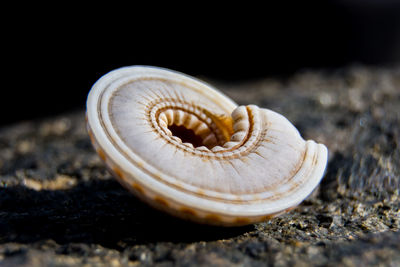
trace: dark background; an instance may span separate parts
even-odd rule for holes
[[[43,7],[42,12],[31,11],[28,6],[9,21],[3,32],[3,67],[8,70],[3,75],[1,110],[2,116],[0,125],[56,114],[76,109],[84,109],[86,96],[92,85],[100,76],[116,68],[129,65],[152,65],[170,68],[192,75],[223,81],[232,82],[268,77],[284,78],[304,69],[335,69],[355,64],[374,66],[392,66],[400,63],[400,1],[370,0],[337,1],[282,1],[264,6],[252,7],[232,6],[217,9],[213,6],[173,7],[174,12],[156,4],[147,8],[118,6],[101,13],[93,9],[83,10],[79,7]]]

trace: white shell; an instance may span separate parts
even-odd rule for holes
[[[183,74],[160,68],[140,66],[134,66],[117,69],[107,74],[97,81],[89,93],[87,104],[87,125],[90,136],[96,150],[114,175],[124,186],[151,205],[178,216],[200,222],[223,225],[242,225],[264,220],[293,208],[308,196],[319,183],[323,175],[327,161],[327,150],[324,145],[302,139],[296,128],[284,117],[270,110],[251,105],[238,107],[233,101],[215,89],[198,80]]]

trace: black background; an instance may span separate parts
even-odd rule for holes
[[[154,3],[147,7],[131,6],[102,6],[101,12],[93,7],[39,7],[40,12],[24,5],[23,13],[18,7],[15,15],[4,23],[2,56],[3,74],[1,110],[1,125],[52,115],[75,109],[84,109],[87,94],[94,82],[102,75],[116,68],[129,65],[152,65],[170,68],[192,75],[230,82],[269,77],[283,78],[303,69],[333,69],[354,64],[362,64],[376,66],[391,66],[400,63],[400,1],[382,1],[340,1],[282,1],[261,6],[226,6],[219,8],[205,4],[196,6],[160,6]]]

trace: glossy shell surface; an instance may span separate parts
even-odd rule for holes
[[[289,210],[297,205],[315,189],[323,175],[327,161],[327,149],[323,144],[303,140],[296,128],[284,117],[270,110],[261,108],[254,105],[240,106],[211,86],[192,77],[173,71],[161,68],[141,66],[119,68],[107,74],[98,80],[90,91],[87,102],[87,128],[93,144],[97,152],[120,183],[140,198],[155,207],[180,217],[203,223],[229,226],[242,225],[259,222]]]

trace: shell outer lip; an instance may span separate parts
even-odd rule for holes
[[[284,203],[267,208],[265,204],[240,205],[221,203],[216,203],[212,201],[195,196],[188,195],[155,180],[151,177],[141,172],[139,168],[126,159],[113,145],[106,134],[98,115],[98,103],[102,100],[104,88],[109,88],[115,81],[123,79],[130,76],[132,72],[139,70],[143,71],[166,72],[170,73],[170,70],[158,68],[142,66],[135,66],[131,67],[126,67],[115,70],[103,76],[93,87],[89,94],[87,102],[87,123],[97,143],[104,151],[107,157],[106,163],[113,165],[118,161],[118,166],[122,171],[144,187],[147,191],[149,195],[159,195],[166,196],[171,202],[180,203],[185,199],[185,204],[189,207],[211,213],[220,214],[224,216],[251,217],[256,217],[261,215],[277,213],[289,208],[297,205],[311,193],[321,180],[326,166],[328,152],[325,146],[311,141],[307,141],[307,145],[316,147],[320,158],[319,163],[314,168],[311,176],[320,178],[318,179],[308,179],[299,191],[296,198],[286,199]],[[225,98],[230,109],[234,109],[237,105],[228,98],[221,94]],[[172,72],[181,76],[192,81],[192,77],[176,72]],[[147,164],[137,159],[138,165]],[[204,83],[194,79],[195,81],[204,85]],[[101,109],[105,109],[103,103]]]

